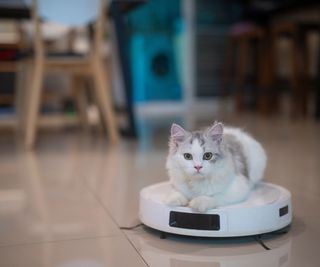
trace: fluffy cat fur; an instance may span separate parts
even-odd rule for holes
[[[195,211],[203,213],[210,209],[239,202],[245,200],[252,187],[263,178],[264,171],[266,166],[267,158],[263,147],[254,139],[248,134],[238,128],[224,127],[222,123],[217,123],[203,131],[199,131],[191,132],[187,131],[177,124],[173,124],[171,128],[171,135],[169,143],[169,154],[167,158],[166,166],[172,186],[172,190],[167,197],[166,204],[173,206],[188,206]]]

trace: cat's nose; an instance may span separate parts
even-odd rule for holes
[[[201,171],[199,170],[202,169],[202,166],[200,165],[195,165],[194,167],[197,171],[197,172]]]

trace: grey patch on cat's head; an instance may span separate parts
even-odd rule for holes
[[[197,139],[199,142],[200,146],[203,146],[205,143],[205,138],[203,132],[199,131],[193,131],[195,132],[191,132],[191,136],[189,140],[189,141],[191,145],[194,141],[195,140]]]

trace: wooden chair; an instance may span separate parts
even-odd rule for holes
[[[48,57],[46,51],[43,40],[38,10],[38,5],[37,0],[32,0],[32,20],[34,31],[34,39],[33,44],[34,56],[29,65],[32,69],[32,77],[31,85],[27,92],[25,110],[26,108],[25,131],[25,145],[29,148],[33,148],[36,138],[38,115],[40,109],[41,95],[45,73],[50,72],[61,72],[70,74],[73,78],[73,87],[76,89],[75,94],[77,106],[80,113],[80,117],[85,123],[86,119],[86,106],[85,108],[86,97],[80,87],[82,78],[92,78],[94,86],[94,90],[95,98],[99,101],[98,105],[100,109],[102,121],[108,131],[108,135],[112,144],[118,142],[118,133],[115,116],[112,108],[111,93],[108,87],[106,78],[107,72],[103,60],[102,49],[105,21],[106,5],[104,0],[100,0],[100,5],[95,24],[93,41],[88,55],[80,58],[68,57]],[[76,6],[74,11],[76,13]]]

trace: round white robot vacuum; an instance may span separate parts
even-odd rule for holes
[[[163,232],[189,236],[210,237],[232,237],[256,235],[275,231],[284,228],[290,224],[292,219],[291,195],[288,190],[280,186],[268,183],[259,183],[244,202],[209,210],[205,213],[196,213],[188,207],[171,207],[164,204],[164,200],[171,188],[170,182],[164,182],[146,187],[140,191],[140,209],[139,214],[141,222],[147,226]]]

